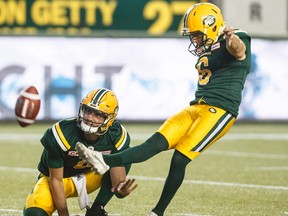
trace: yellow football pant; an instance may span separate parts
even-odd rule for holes
[[[54,205],[50,189],[49,182],[49,177],[43,175],[37,182],[34,187],[32,192],[27,196],[26,202],[25,209],[32,207],[35,207],[40,208],[47,212],[49,216],[51,216],[56,209],[55,205]],[[95,173],[91,171],[85,174],[86,178],[86,188],[88,193],[90,193],[100,188],[102,181],[102,175],[98,175],[94,174]],[[65,191],[66,198],[72,197],[76,197],[78,196],[76,188],[73,182],[72,178],[63,178],[64,191]]]
[[[209,147],[216,141],[226,134],[232,126],[235,121],[235,117],[234,117],[229,113],[222,109],[212,106],[205,104],[196,104],[191,106],[187,107],[175,115],[166,120],[162,126],[158,130],[167,140],[169,144],[169,149],[176,149],[183,154],[192,160],[196,158],[198,155]]]

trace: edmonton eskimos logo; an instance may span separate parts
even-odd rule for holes
[[[214,16],[213,15],[209,15],[205,17],[204,16],[203,23],[204,28],[206,28],[210,27],[215,24],[216,20]]]

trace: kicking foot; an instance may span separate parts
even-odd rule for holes
[[[157,216],[157,214],[152,211],[150,212],[149,212],[147,216]]]
[[[94,151],[88,148],[83,144],[81,142],[77,142],[76,146],[76,150],[80,158],[84,160],[86,162],[92,165],[92,167],[91,169],[97,174],[98,174],[102,175],[108,171],[110,167],[106,164],[101,153],[97,151]]]

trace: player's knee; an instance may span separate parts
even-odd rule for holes
[[[169,145],[167,140],[161,133],[157,132],[151,136],[146,142],[149,146],[150,143],[152,147],[153,145],[153,148],[159,152],[166,150],[167,150]]]
[[[191,159],[190,159],[183,154],[176,150],[175,151],[172,158],[172,165],[174,165],[174,166],[179,168],[181,167],[185,168],[187,165],[187,164],[191,162]]]
[[[31,208],[24,209],[23,212],[23,216],[48,216],[47,211],[46,213],[43,209],[35,207],[31,207]]]

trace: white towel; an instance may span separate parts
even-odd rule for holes
[[[80,174],[76,176],[71,177],[77,190],[78,196],[78,200],[79,206],[81,210],[87,207],[90,208],[91,202],[91,201],[87,193],[86,186],[86,176],[84,174]]]

